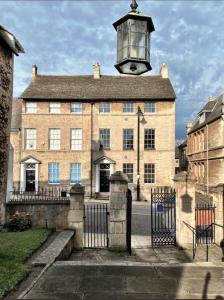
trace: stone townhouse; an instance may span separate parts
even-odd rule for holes
[[[224,183],[224,95],[217,97],[210,97],[193,122],[187,125],[187,158],[191,172],[196,176],[198,185],[202,187],[206,187],[208,192],[209,187],[218,185]]]
[[[42,186],[64,186],[69,188],[71,184],[78,183],[84,184],[87,196],[107,196],[109,191],[109,176],[119,169],[129,176],[129,186],[133,191],[134,199],[136,195],[137,171],[138,157],[139,159],[139,176],[141,192],[141,199],[149,199],[150,189],[157,186],[172,186],[175,172],[175,94],[171,83],[168,77],[168,67],[164,64],[161,68],[160,74],[156,76],[102,76],[100,70],[100,66],[97,62],[93,68],[93,75],[87,76],[58,76],[40,75],[35,65],[32,70],[32,81],[21,96],[20,105],[18,101],[17,110],[21,109],[21,119],[20,130],[11,134],[12,142],[15,151],[14,160],[14,187],[24,191],[37,191]],[[136,114],[140,107],[144,115],[140,119],[140,132],[138,136],[138,118]],[[138,137],[139,137],[139,157],[137,151]]]

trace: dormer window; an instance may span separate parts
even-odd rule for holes
[[[202,113],[199,117],[199,124],[202,124],[205,120],[205,113]]]

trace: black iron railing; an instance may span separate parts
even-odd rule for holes
[[[69,190],[63,187],[41,187],[36,191],[28,191],[14,190],[10,192],[10,202],[16,202],[43,201],[47,201],[54,200],[54,201],[61,200],[68,200],[70,199]]]
[[[209,252],[210,238],[209,236],[211,232],[211,228],[215,228],[215,226],[219,227],[224,229],[224,226],[216,223],[212,223],[205,228],[203,229],[199,232],[198,229],[194,228],[190,225],[187,223],[183,221],[183,222],[192,232],[192,253],[193,261],[196,257],[197,245],[201,243],[198,243],[197,241],[197,237],[198,233],[199,233],[205,237],[205,242],[203,243],[205,246],[205,252],[206,257],[205,259],[207,263],[209,259]]]

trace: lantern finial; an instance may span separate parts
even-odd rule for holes
[[[136,1],[137,0],[132,0],[132,2],[130,6],[132,10],[132,12],[136,12],[138,5]]]

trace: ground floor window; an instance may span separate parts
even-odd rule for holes
[[[73,184],[80,184],[81,182],[81,164],[79,163],[73,163],[71,164],[70,175],[70,182]]]
[[[60,175],[60,170],[59,163],[49,163],[48,172],[48,179],[49,183],[53,184],[57,184],[60,183],[60,178],[59,173]]]
[[[155,164],[151,164],[152,163],[148,164],[144,164],[144,183],[155,183]]]
[[[129,183],[133,183],[133,164],[129,163],[125,163],[124,165],[123,163],[123,173],[124,173],[128,176],[129,182]]]

